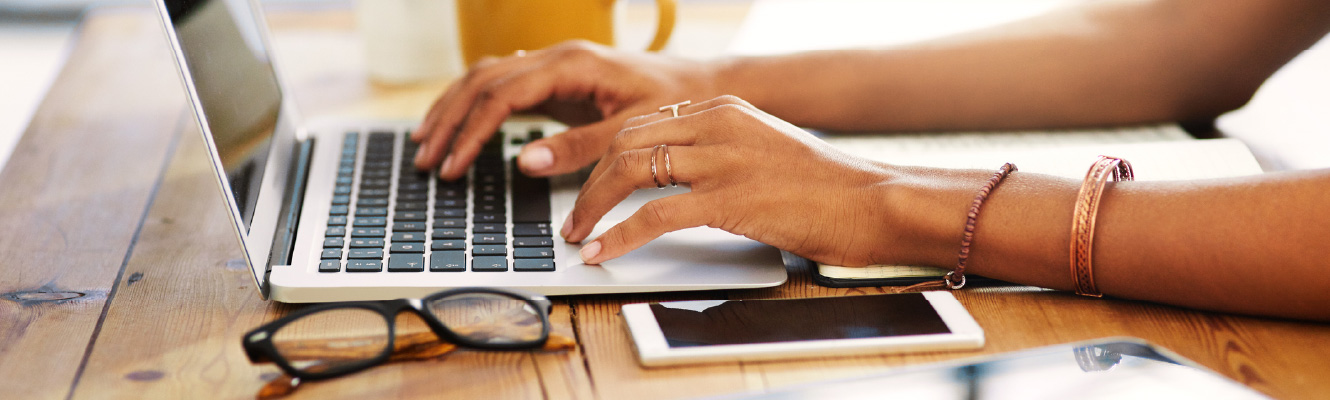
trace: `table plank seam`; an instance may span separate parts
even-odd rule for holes
[[[71,383],[65,399],[71,400],[80,381],[101,331],[112,303],[116,296],[128,264],[133,255],[148,216],[156,200],[157,195],[165,179],[167,172],[187,123],[192,123],[193,119],[186,116],[179,117],[177,125],[172,136],[157,176],[152,186],[148,200],[145,204],[118,271],[105,300],[102,309]]]
[[[576,349],[580,356],[583,369],[586,374],[587,380],[591,390],[592,398],[599,398],[594,376],[591,369],[590,360],[585,350],[585,343],[580,333],[578,309],[578,303],[572,299],[567,300],[570,317],[571,330],[573,335],[574,342],[578,344]]]

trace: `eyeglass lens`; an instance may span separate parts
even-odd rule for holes
[[[467,340],[479,344],[523,344],[536,342],[542,339],[543,321],[538,310],[526,301],[508,296],[489,293],[463,293],[432,300],[425,305],[426,309],[450,330]]]
[[[297,370],[312,373],[320,373],[339,368],[367,362],[384,353],[389,345],[389,332],[388,323],[380,313],[363,308],[341,308],[327,310],[307,315],[282,327],[272,334],[272,342],[278,353]]]

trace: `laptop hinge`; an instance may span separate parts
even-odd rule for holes
[[[315,139],[310,138],[300,142],[294,150],[296,154],[294,166],[290,172],[289,182],[283,202],[285,206],[280,213],[276,230],[268,261],[269,271],[273,265],[289,265],[294,247],[309,171]]]

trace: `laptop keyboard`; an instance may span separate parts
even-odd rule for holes
[[[468,176],[453,182],[440,181],[433,173],[416,171],[412,158],[419,146],[402,135],[380,132],[364,134],[350,132],[344,138],[319,268],[319,272],[505,272],[547,272],[555,270],[548,179],[527,177],[516,170],[515,161],[505,162],[502,155],[502,132],[485,145]]]

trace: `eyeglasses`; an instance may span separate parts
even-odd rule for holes
[[[420,316],[439,339],[462,347],[497,350],[522,350],[542,347],[549,338],[551,302],[543,296],[513,291],[488,288],[464,288],[444,291],[419,299],[404,299],[369,302],[350,302],[321,305],[303,309],[253,330],[244,336],[243,346],[251,362],[273,362],[290,376],[309,381],[333,378],[362,370],[388,361],[393,354],[396,335],[396,316],[407,309]],[[422,335],[415,334],[404,337],[407,341],[419,342]]]

